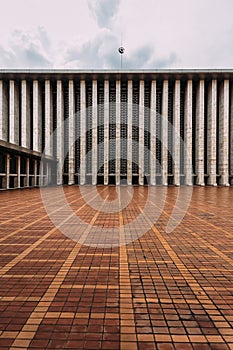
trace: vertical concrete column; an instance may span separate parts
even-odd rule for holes
[[[120,146],[121,148],[120,131],[121,126],[120,121],[121,117],[120,113],[121,109],[120,110],[121,104],[121,84],[120,80],[116,80],[116,185],[120,185],[120,165],[121,161],[120,156],[121,158]]]
[[[4,81],[2,80],[0,80],[0,139],[6,141],[8,141],[8,104],[7,87]]]
[[[21,155],[17,156],[17,187],[20,188],[20,182],[21,166],[21,156],[19,156]]]
[[[85,80],[81,80],[80,83],[80,132],[81,130],[80,142],[80,185],[84,185],[86,181],[86,87]]]
[[[30,166],[30,160],[27,156],[26,163],[26,187],[29,187],[29,180]]]
[[[104,82],[104,185],[108,185],[108,169],[109,151],[109,82],[110,81],[106,80]]]
[[[37,186],[37,177],[38,163],[36,159],[34,161],[34,186]]]
[[[162,145],[161,146],[161,161],[162,181],[162,185],[166,185],[168,184],[167,180],[168,164],[168,80],[164,80],[163,82],[162,103],[162,127],[161,134],[162,138],[161,141]]]
[[[50,186],[53,182],[52,181],[52,164],[53,163],[49,162],[49,168],[48,179],[48,183]]]
[[[173,167],[174,165],[173,172],[174,178],[173,182],[175,186],[180,186],[180,80],[176,80],[175,82],[174,91],[173,113]]]
[[[207,167],[208,181],[208,185],[212,185],[215,186],[217,185],[216,180],[216,161],[217,163],[216,154],[216,135],[217,129],[216,131],[217,105],[217,80],[212,80],[208,88],[208,94],[207,117]]]
[[[195,155],[196,167],[196,173],[197,177],[196,184],[199,185],[203,186],[205,185],[204,180],[204,85],[204,80],[200,80],[198,86],[197,85],[196,98],[196,151]]]
[[[47,185],[49,186],[51,183],[51,164],[48,160],[47,165]]]
[[[150,118],[150,133],[151,131],[150,138],[150,181],[151,185],[156,185],[156,80],[152,80],[151,85],[151,97]]]
[[[21,84],[21,146],[30,149],[30,144],[31,134],[30,136],[31,131],[30,108],[30,89],[28,81],[22,79]]]
[[[230,105],[230,122],[231,128],[230,132],[231,136],[230,145],[230,167],[231,183],[232,186],[233,182],[233,83],[231,83],[231,88]]]
[[[97,80],[93,80],[92,85],[92,185],[96,185],[97,181],[97,149],[98,145],[97,128],[97,84]]]
[[[53,105],[52,88],[50,80],[45,80],[45,151],[45,155],[49,156],[53,156]]]
[[[12,80],[10,80],[9,87],[9,142],[14,144],[19,145],[19,90],[16,81]]]
[[[49,161],[47,161],[46,164],[46,174],[45,181],[45,185],[48,186],[49,182]]]
[[[34,80],[33,83],[33,150],[39,152],[43,151],[42,150],[42,97],[41,88],[40,84],[38,80]]]
[[[133,100],[133,82],[132,80],[128,80],[128,99],[127,97],[128,103],[128,119],[127,138],[127,183],[128,185],[132,185],[132,128]]]
[[[229,186],[229,80],[224,80],[220,87],[219,102],[219,165],[220,185]]]
[[[65,126],[69,128],[69,170],[68,183],[69,185],[73,185],[75,183],[74,179],[75,169],[75,99],[74,82],[73,80],[69,80],[69,115],[68,124],[70,124]]]
[[[57,80],[57,157],[58,161],[57,166],[57,185],[62,185],[63,183],[63,174],[64,154],[64,98],[62,82],[61,80]]]
[[[51,183],[51,165],[50,161],[47,161],[46,166],[47,183],[46,184],[48,187]]]
[[[40,186],[44,186],[44,163],[41,159],[40,164],[40,169],[39,184]]]
[[[10,185],[10,155],[8,152],[6,155],[6,189],[9,189]]]
[[[193,182],[192,175],[193,172],[192,167],[192,91],[193,89],[192,80],[188,80],[186,84],[185,91],[185,96],[184,117],[184,164],[185,184],[188,186],[192,186]]]
[[[140,80],[139,93],[139,185],[144,185],[144,80]]]

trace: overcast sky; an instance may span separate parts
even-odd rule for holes
[[[121,44],[126,48],[123,57],[123,69],[150,68],[233,68],[233,0],[106,0],[0,0],[0,68],[37,68],[120,69],[120,55],[117,50]]]

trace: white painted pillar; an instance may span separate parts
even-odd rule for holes
[[[128,94],[127,98],[128,104],[128,117],[127,124],[128,122],[127,129],[127,183],[128,185],[132,185],[132,121],[133,101],[133,82],[132,80],[128,80]]]
[[[64,154],[64,99],[62,82],[61,80],[57,80],[57,161],[58,159],[57,168],[57,185],[62,185],[63,183],[63,174]]]
[[[31,137],[30,135],[31,129],[30,108],[30,89],[28,81],[22,79],[21,84],[21,146],[30,149],[30,141]]]
[[[30,166],[30,160],[28,157],[26,160],[26,187],[29,187],[29,180]]]
[[[40,84],[38,80],[34,80],[33,83],[33,150],[39,152],[43,151],[42,150],[42,99],[41,88]]]
[[[13,80],[10,80],[9,85],[9,98],[10,102],[9,107],[9,142],[14,144],[19,145],[19,91],[17,83]]]
[[[50,166],[49,165],[49,161],[47,161],[46,164],[46,174],[45,185],[48,186],[49,184],[49,172]]]
[[[6,155],[6,189],[9,189],[10,185],[9,187],[10,183],[10,155],[8,152]]]
[[[47,184],[48,186],[51,185],[51,163],[49,160],[47,163]]]
[[[21,156],[19,156],[21,155],[17,156],[17,187],[20,188],[20,182],[21,166]]]
[[[139,93],[139,185],[144,185],[144,80],[140,80]]]
[[[188,80],[186,84],[185,93],[185,98],[184,119],[184,165],[185,183],[188,187],[193,185],[193,181],[192,174],[193,176],[192,161],[192,91],[193,89],[192,80]]]
[[[180,186],[180,80],[176,80],[175,82],[174,91],[173,114],[173,148],[172,153],[173,151],[173,166],[174,164],[173,175],[174,175],[173,184],[177,186]]]
[[[152,185],[156,185],[156,116],[156,80],[152,80],[151,85],[151,97],[150,118],[150,167],[150,184]]]
[[[72,186],[75,182],[74,178],[75,170],[75,99],[74,82],[73,80],[69,80],[69,114],[68,125],[65,126],[69,128],[69,171],[68,169],[69,174],[68,179],[68,184]]]
[[[167,179],[168,165],[168,80],[164,80],[163,82],[162,103],[162,118],[161,143],[162,143],[161,148],[161,163],[162,181],[162,185],[167,185],[168,183]]]
[[[231,87],[230,105],[231,107],[230,112],[230,116],[231,132],[230,149],[230,167],[231,183],[232,186],[233,182],[233,84],[232,82]]]
[[[45,80],[45,151],[45,155],[52,156],[53,156],[53,105],[52,88],[50,80]]]
[[[108,169],[109,151],[109,82],[110,81],[106,80],[104,82],[104,185],[108,185]]]
[[[34,186],[37,186],[37,174],[38,166],[38,162],[35,158],[34,163]]]
[[[220,87],[219,102],[219,170],[220,180],[219,184],[225,186],[229,186],[229,159],[228,161],[229,153],[229,80],[224,80]]]
[[[216,135],[217,129],[216,131],[217,105],[217,80],[212,80],[208,88],[208,94],[207,117],[207,167],[208,181],[208,185],[216,186],[217,185],[216,180],[216,165],[217,160],[216,155]]]
[[[197,177],[196,184],[199,185],[203,186],[205,185],[204,180],[204,80],[200,80],[197,88],[196,97],[196,151],[196,155],[195,159],[196,163],[196,173]]]
[[[121,125],[120,120],[121,95],[121,84],[120,80],[116,80],[116,185],[120,185],[120,172],[121,154],[120,149],[121,145],[120,134],[120,129]]]
[[[81,130],[80,140],[80,185],[84,185],[86,181],[86,87],[85,80],[81,80],[80,83],[80,132]]]
[[[0,139],[6,141],[8,141],[8,104],[7,87],[4,81],[2,80],[0,80]]]
[[[98,162],[97,157],[98,137],[97,132],[97,101],[97,80],[93,80],[92,85],[92,185],[96,185],[97,183],[97,166]]]
[[[40,169],[39,184],[40,186],[44,186],[44,162],[42,161],[40,161]]]
[[[53,184],[52,171],[52,162],[50,162],[49,171],[49,184]]]

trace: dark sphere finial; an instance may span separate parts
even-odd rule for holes
[[[121,48],[120,46],[118,50],[120,54],[123,54],[125,50],[124,47],[121,46]]]

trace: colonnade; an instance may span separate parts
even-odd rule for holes
[[[210,75],[202,77],[197,75],[193,78],[185,74],[181,77],[174,73],[167,76],[158,73],[142,76],[137,73],[116,75],[110,72],[107,78],[97,73],[87,77],[77,74],[73,76],[59,74],[59,78],[41,76],[35,79],[29,76],[23,79],[0,79],[0,140],[34,151],[57,160],[56,182],[58,186],[65,183],[72,185],[76,183],[83,185],[87,183],[108,185],[112,180],[118,186],[123,178],[129,185],[137,183],[143,186],[146,182],[155,185],[218,185],[229,186],[233,173],[233,79],[223,78],[220,72],[214,79]],[[127,169],[123,170],[121,153],[124,147]],[[26,187],[29,183],[28,171],[25,178]],[[50,137],[55,129],[55,137]],[[147,151],[149,156],[144,157]],[[112,131],[114,136],[109,136]]]
[[[42,161],[39,159],[35,159],[28,157],[24,155],[17,155],[12,152],[1,152],[0,155],[1,168],[0,171],[0,189],[31,188],[29,187],[46,186],[52,183],[52,169],[50,161]]]

